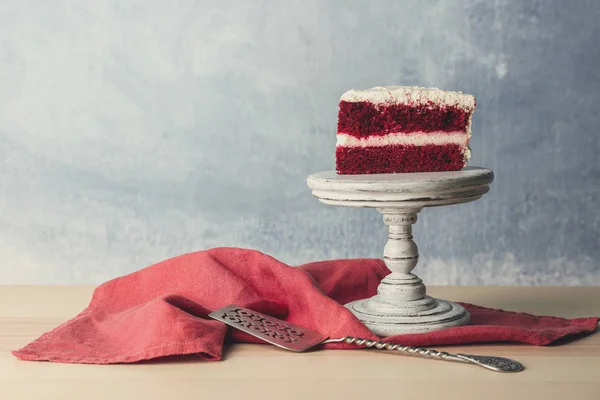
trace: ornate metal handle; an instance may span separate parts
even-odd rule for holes
[[[408,346],[352,337],[339,338],[341,339],[329,339],[324,341],[323,344],[332,343],[342,343],[353,344],[381,350],[397,351],[403,353],[424,357],[435,358],[440,360],[460,362],[473,364],[497,372],[519,372],[524,370],[524,366],[517,361],[501,357],[471,355],[465,354],[453,354],[425,348]]]

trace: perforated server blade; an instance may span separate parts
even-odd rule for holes
[[[316,331],[298,326],[246,308],[234,305],[230,305],[210,313],[210,317],[265,341],[286,350],[297,352],[303,352],[323,344],[332,343],[344,343],[382,350],[396,351],[403,354],[435,359],[445,361],[452,361],[473,364],[497,372],[519,372],[524,370],[524,365],[514,360],[501,357],[471,355],[465,354],[455,354],[417,347],[406,346],[352,337],[335,338],[331,339]]]

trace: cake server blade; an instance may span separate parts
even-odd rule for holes
[[[382,350],[396,351],[404,354],[436,359],[444,361],[452,361],[473,364],[497,372],[519,372],[524,370],[524,366],[517,361],[503,357],[471,355],[467,354],[454,354],[425,348],[408,346],[352,337],[335,338],[331,339],[316,331],[298,326],[294,324],[242,307],[234,305],[230,305],[209,313],[210,317],[283,349],[298,352],[303,352],[323,344],[332,343],[344,343]]]
[[[239,306],[231,305],[215,311],[208,315],[212,318],[218,320],[224,323],[281,348],[297,352],[302,352],[312,348],[324,342],[327,338],[316,331],[300,327],[290,323]]]

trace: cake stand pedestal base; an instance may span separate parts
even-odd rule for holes
[[[341,206],[374,208],[383,214],[383,220],[390,232],[384,248],[383,259],[391,273],[383,279],[378,287],[378,294],[372,298],[358,300],[345,305],[375,334],[384,337],[400,334],[427,332],[470,323],[470,315],[463,307],[455,303],[430,297],[426,293],[426,288],[421,279],[411,272],[417,265],[419,256],[417,246],[412,237],[412,225],[416,223],[418,213],[425,207],[459,204],[477,200],[489,190],[489,185],[493,180],[493,171],[483,168],[469,167],[460,171],[433,173],[390,174],[368,175],[339,175],[334,171],[321,172],[308,177],[307,182],[314,196],[325,204]]]

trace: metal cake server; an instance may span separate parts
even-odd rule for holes
[[[524,365],[514,360],[501,357],[472,355],[466,354],[453,354],[425,348],[406,346],[352,337],[330,338],[322,335],[318,332],[295,325],[260,313],[243,307],[231,305],[209,313],[210,317],[284,349],[297,352],[303,352],[319,345],[330,343],[345,343],[372,348],[394,351],[407,354],[446,361],[462,362],[476,365],[497,372],[519,372],[524,370]]]

